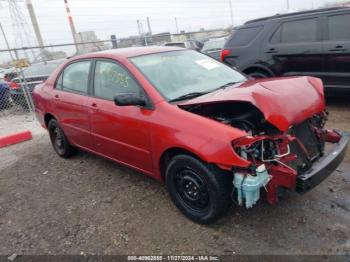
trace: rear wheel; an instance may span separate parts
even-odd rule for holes
[[[68,158],[75,154],[77,150],[69,142],[62,129],[59,125],[57,121],[58,120],[52,119],[49,121],[48,128],[50,138],[52,145],[55,151],[60,157],[64,158]]]
[[[208,165],[197,159],[188,155],[178,155],[171,160],[166,171],[166,185],[170,195],[174,203],[182,212],[185,215],[192,220],[199,223],[206,224],[212,223],[223,216],[226,212],[231,204],[230,195],[232,188],[232,175],[221,172],[216,167]]]

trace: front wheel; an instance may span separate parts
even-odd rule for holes
[[[195,222],[203,224],[210,224],[223,216],[229,208],[231,202],[230,197],[230,193],[232,189],[232,175],[221,172],[215,167],[207,164],[189,155],[178,155],[173,158],[169,164],[166,171],[166,185],[170,195],[174,203],[182,212],[182,213]]]
[[[50,138],[52,145],[55,151],[60,157],[64,158],[68,158],[75,154],[76,152],[76,148],[72,146],[69,142],[62,129],[59,125],[57,121],[58,120],[52,119],[49,121],[48,128]]]

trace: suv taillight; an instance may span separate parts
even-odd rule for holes
[[[223,61],[224,62],[225,57],[231,53],[231,50],[225,49],[223,49],[220,54],[220,58],[222,62]]]

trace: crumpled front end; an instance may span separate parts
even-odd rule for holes
[[[235,150],[241,157],[250,161],[252,165],[247,169],[234,169],[234,186],[237,192],[237,200],[244,199],[246,207],[251,207],[252,203],[250,195],[253,188],[257,192],[264,188],[267,192],[267,199],[270,204],[274,204],[278,202],[278,195],[279,189],[287,189],[294,190],[300,193],[304,193],[316,186],[331,174],[341,162],[345,155],[349,139],[348,133],[325,129],[324,125],[327,117],[326,113],[323,112],[305,120],[299,124],[291,126],[287,132],[278,134],[273,136],[260,135],[243,137],[232,142]],[[255,185],[255,188],[249,186],[247,182],[251,183],[251,179],[257,182],[261,180],[261,170],[265,170],[265,176],[268,176],[268,182],[263,181]],[[326,152],[326,143],[333,143],[333,148]],[[258,199],[254,199],[254,205]],[[242,204],[244,201],[237,201]]]
[[[328,115],[325,109],[323,86],[321,79],[311,77],[292,77],[286,78],[255,80],[248,81],[237,87],[228,88],[181,103],[180,108],[188,111],[214,120],[244,131],[249,135],[236,139],[231,143],[238,156],[251,163],[248,168],[233,168],[234,177],[233,181],[238,203],[247,207],[252,207],[259,199],[261,190],[266,190],[268,202],[272,204],[278,202],[278,189],[288,189],[303,193],[311,189],[331,174],[344,158],[349,138],[349,134],[333,130],[328,130],[324,128]],[[326,149],[326,143],[334,144],[333,148],[329,153]]]

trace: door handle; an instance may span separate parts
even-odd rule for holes
[[[344,46],[338,45],[336,46],[335,47],[335,48],[328,50],[332,52],[343,51],[347,51],[347,48],[342,47]]]
[[[59,95],[57,94],[55,94],[54,97],[56,100],[59,99]]]
[[[275,48],[271,48],[267,51],[265,52],[268,53],[273,53],[271,54],[275,53],[279,53],[278,52]]]
[[[91,105],[91,109],[95,111],[98,111],[98,108],[96,103],[92,103]]]

